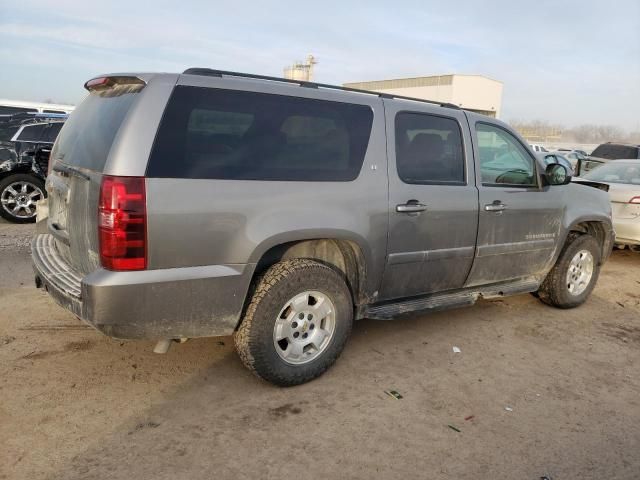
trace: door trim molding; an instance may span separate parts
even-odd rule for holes
[[[540,250],[550,249],[554,248],[556,241],[554,238],[549,238],[545,239],[533,240],[526,241],[487,245],[477,246],[477,258],[505,254],[521,253]]]
[[[464,247],[457,247],[451,248],[397,253],[389,254],[387,263],[390,265],[398,264],[426,262],[454,258],[473,258],[475,246],[468,246]]]

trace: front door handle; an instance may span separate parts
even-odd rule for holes
[[[396,212],[403,213],[418,213],[426,210],[428,206],[413,200],[415,201],[410,201],[405,204],[400,204],[396,206]]]
[[[488,204],[484,207],[486,211],[496,212],[500,212],[504,211],[507,207],[507,206],[499,201],[495,201],[491,204]]]

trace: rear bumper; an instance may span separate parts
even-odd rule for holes
[[[239,321],[253,271],[254,265],[234,264],[126,272],[115,272],[99,269],[85,276],[73,271],[57,253],[53,237],[47,233],[35,236],[32,245],[32,255],[37,287],[45,289],[57,303],[100,331],[112,337],[127,339],[155,339],[229,335],[234,331]]]
[[[615,243],[629,245],[640,245],[640,218],[630,219],[618,219],[614,218],[614,227],[616,234]]]

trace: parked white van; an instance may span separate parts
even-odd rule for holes
[[[76,108],[72,105],[57,104],[10,100],[6,99],[0,99],[0,115],[9,115],[18,113],[31,112],[44,113],[67,114],[71,113]]]

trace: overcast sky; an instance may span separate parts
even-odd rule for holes
[[[296,0],[291,2],[228,0],[136,2],[132,1],[0,0],[0,97],[40,101],[46,99],[74,103],[83,99],[83,82],[99,73],[123,71],[181,71],[192,65],[281,76],[283,67],[312,53],[320,60],[316,68],[316,81],[340,84],[345,82],[454,73],[481,74],[504,82],[503,119],[542,119],[570,126],[585,123],[614,124],[629,130],[640,130],[640,0],[526,1],[506,0],[460,1],[377,1],[357,2],[325,0],[318,2]]]

